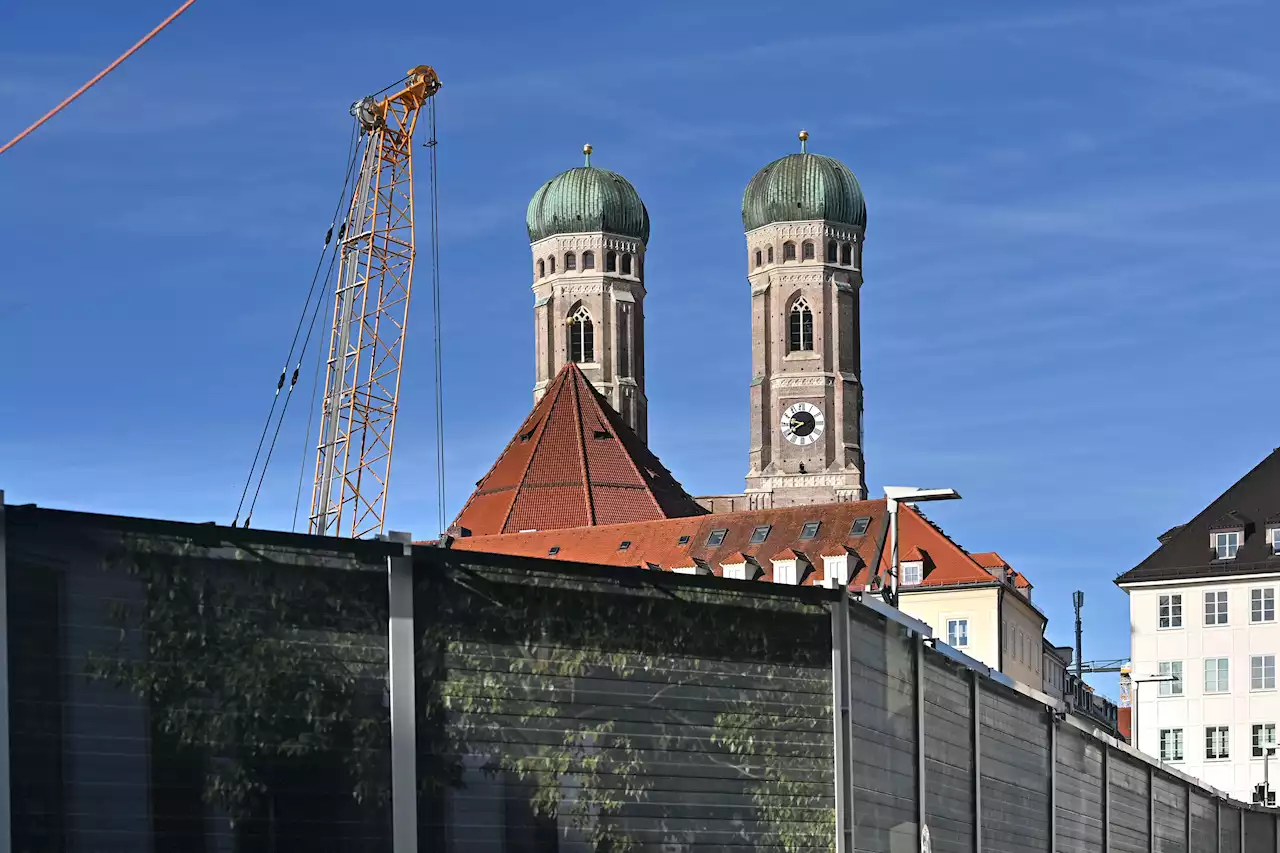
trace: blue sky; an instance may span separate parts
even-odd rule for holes
[[[998,551],[1030,576],[1056,642],[1070,641],[1070,590],[1087,590],[1087,658],[1127,654],[1127,601],[1110,580],[1149,553],[1159,532],[1188,518],[1280,443],[1276,387],[1280,196],[1280,62],[1273,45],[1280,9],[1270,2],[846,3],[430,4],[416,13],[321,0],[205,0],[73,107],[0,159],[0,227],[7,249],[0,271],[0,335],[6,354],[0,481],[9,502],[229,523],[342,175],[350,102],[425,62],[436,66],[445,84],[438,99],[448,506],[450,518],[529,410],[533,377],[530,269],[522,214],[530,194],[592,142],[596,164],[629,176],[654,220],[647,264],[647,362],[651,446],[692,493],[739,490],[746,467],[750,311],[739,209],[742,188],[759,166],[795,149],[798,128],[811,131],[810,150],[842,158],[859,175],[869,204],[863,311],[869,483],[957,487],[966,498],[930,513],[965,547]],[[14,134],[171,12],[171,2],[133,0],[123,6],[72,0],[61,4],[9,3],[0,36],[0,137]],[[429,297],[421,280],[415,298],[392,489],[391,528],[435,534]],[[254,526],[290,527],[307,405],[295,400]]]

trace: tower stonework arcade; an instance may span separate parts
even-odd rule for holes
[[[863,396],[860,355],[860,295],[866,211],[861,189],[853,173],[839,160],[806,152],[807,133],[801,132],[802,151],[772,162],[755,175],[746,188],[742,210],[752,311],[752,376],[750,390],[750,448],[745,500],[748,509],[866,499],[863,447]]]
[[[591,146],[585,146],[586,164],[555,176],[536,191],[528,207],[527,223],[532,259],[535,325],[535,403],[540,400],[565,363],[573,362],[642,440],[647,440],[647,403],[644,374],[644,259],[650,228],[648,212],[634,187],[622,175],[590,166]]]

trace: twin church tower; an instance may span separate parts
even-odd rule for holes
[[[863,194],[853,173],[839,160],[807,152],[807,132],[800,132],[801,150],[766,165],[748,182],[742,204],[747,276],[752,304],[749,465],[745,493],[698,498],[705,508],[717,512],[865,499],[860,333],[861,248],[867,219]],[[647,400],[645,386],[645,258],[650,232],[649,213],[635,188],[622,175],[590,165],[591,147],[585,146],[586,164],[555,176],[536,191],[527,210],[535,292],[535,403],[541,400],[565,365],[571,361],[642,441],[647,441]]]

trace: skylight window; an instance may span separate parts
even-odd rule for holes
[[[851,537],[853,537],[865,535],[869,526],[870,517],[858,517],[853,520],[849,535]]]
[[[755,527],[750,538],[750,544],[761,544],[766,540],[771,530],[771,525],[763,525]]]
[[[816,537],[820,527],[820,521],[809,521],[804,524],[800,534],[799,539],[803,540],[812,539]]]
[[[683,546],[688,544],[690,540],[690,536],[684,535],[679,537],[678,546]]]
[[[549,549],[548,556],[556,556],[561,550],[560,546],[554,546]]]
[[[706,543],[707,547],[714,547],[722,544],[728,531],[725,529],[712,530],[709,535]]]
[[[621,551],[626,551],[630,548],[631,544],[631,540],[623,540],[620,544],[618,550]]]

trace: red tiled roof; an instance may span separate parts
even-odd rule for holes
[[[989,570],[1004,569],[1012,573],[1015,587],[1019,589],[1030,589],[1032,585],[1024,575],[1016,570],[996,552],[973,553],[972,558],[980,565]]]
[[[703,560],[716,575],[723,575],[723,564],[740,564],[749,555],[763,568],[761,580],[773,581],[773,560],[792,560],[799,554],[812,563],[814,570],[802,583],[820,585],[826,573],[822,557],[849,554],[856,572],[851,585],[860,588],[883,580],[889,566],[885,504],[883,499],[730,513],[583,528],[456,538],[451,548],[548,559],[552,547],[558,548],[554,559],[602,565],[645,567],[650,564],[664,570],[696,565],[695,560]],[[953,541],[910,506],[902,506],[899,525],[900,553],[911,553],[914,548],[927,553],[931,566],[920,587],[998,582]],[[869,517],[865,535],[849,536],[854,518]],[[753,531],[763,525],[771,528],[763,544],[750,544]],[[816,537],[800,539],[805,523],[820,521]],[[725,531],[719,546],[707,545],[712,531]],[[619,550],[623,540],[631,543],[626,550]]]
[[[480,482],[449,529],[456,534],[466,530],[473,536],[613,524],[700,515],[708,512],[696,503],[593,387],[575,364],[569,363],[562,369],[485,477]]]

